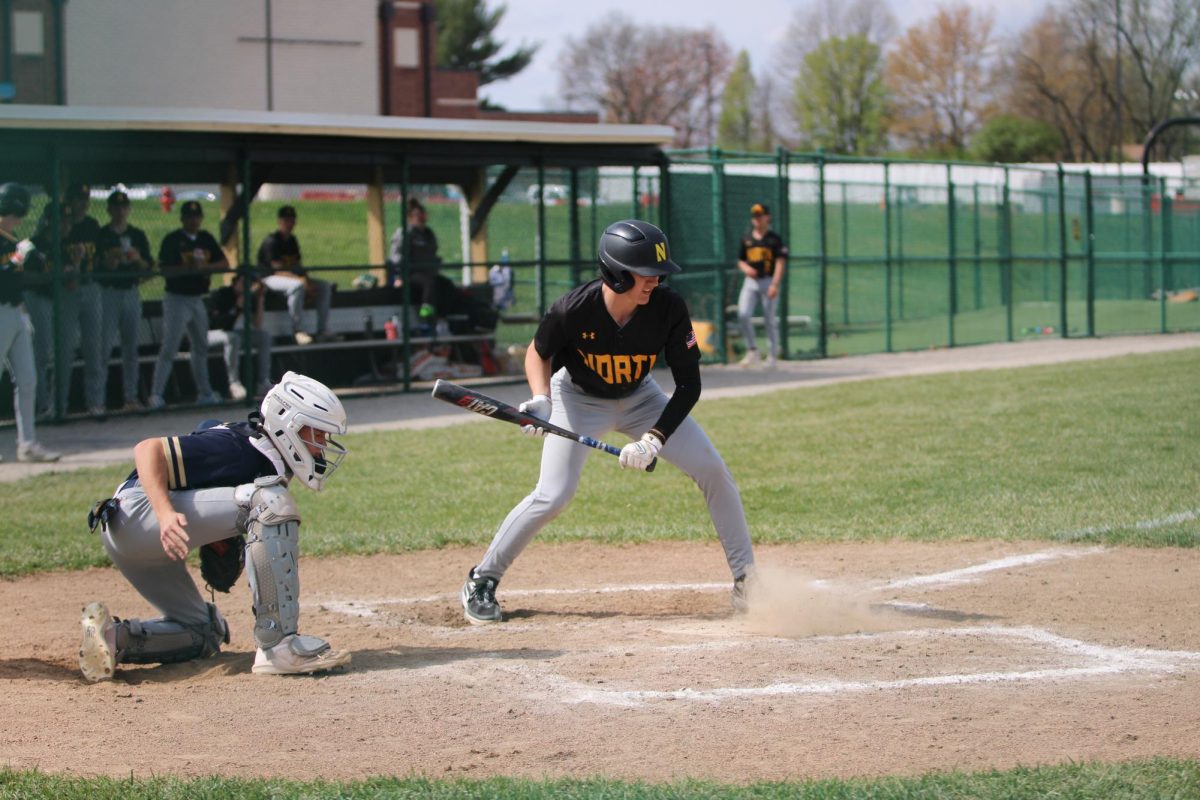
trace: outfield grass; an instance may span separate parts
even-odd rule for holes
[[[966,539],[1088,540],[1139,546],[1196,546],[1200,525],[1194,518],[1148,528],[1139,524],[1197,509],[1196,476],[1200,474],[1200,417],[1195,400],[1200,381],[1200,349],[1054,366],[867,381],[702,403],[695,412],[730,466],[741,488],[753,537],[759,542],[909,539],[923,541]],[[398,431],[346,437],[352,452],[327,491],[318,497],[300,488],[296,493],[304,515],[304,551],[311,554],[366,554],[488,542],[504,515],[536,483],[539,447],[509,426],[483,423],[442,429]],[[667,465],[650,475],[620,470],[614,458],[593,454],[574,504],[540,536],[547,541],[590,539],[604,543],[712,539],[713,533],[701,495],[680,471]],[[125,466],[42,476],[0,486],[0,576],[107,564],[98,540],[87,533],[83,520],[92,501],[106,495],[129,469]]]
[[[1069,800],[1185,800],[1200,796],[1200,762],[1157,759],[1143,762],[1032,767],[969,774],[960,772],[913,777],[759,783],[735,786],[696,781],[655,784],[598,779],[542,781],[498,778],[476,781],[436,781],[418,778],[378,778],[357,782],[292,782],[280,780],[241,780],[216,777],[189,779],[162,777],[146,779],[76,778],[33,772],[0,771],[0,798],[56,797],[65,800],[165,800],[209,798],[236,800],[279,800],[286,798],[361,800],[388,798],[427,798],[431,800],[456,800],[460,798],[502,798],[506,800],[575,800],[583,797],[595,800],[717,800],[740,798],[763,800],[893,800],[937,799],[1008,800],[1035,798]]]

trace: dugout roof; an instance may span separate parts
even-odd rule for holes
[[[477,176],[479,167],[492,165],[564,167],[660,165],[675,132],[668,126],[581,124],[573,123],[310,114],[232,110],[120,108],[65,106],[0,105],[0,180],[47,185],[55,178],[96,183],[227,183],[231,166],[250,165],[254,183],[371,183],[381,173],[384,183],[402,183],[407,168],[408,183],[467,183]]]

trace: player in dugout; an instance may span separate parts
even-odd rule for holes
[[[701,488],[733,577],[732,603],[736,613],[748,610],[753,581],[754,555],[740,495],[731,473],[700,425],[688,415],[701,395],[700,352],[685,300],[661,281],[681,268],[670,259],[667,239],[658,227],[637,219],[610,224],[599,241],[599,277],[559,298],[544,316],[526,353],[525,372],[533,396],[518,409],[593,439],[615,429],[635,440],[621,449],[620,466],[645,471],[660,457],[681,469]],[[545,437],[539,481],[531,493],[513,508],[498,529],[482,560],[470,570],[459,595],[467,621],[476,624],[496,623],[504,618],[495,594],[498,583],[531,539],[570,504],[590,450],[562,437],[546,436],[546,430],[529,424],[522,429],[526,434]],[[664,352],[676,387],[669,398],[650,374],[659,353]]]

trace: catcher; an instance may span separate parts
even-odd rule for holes
[[[305,674],[348,666],[352,657],[319,638],[298,633],[298,506],[286,487],[292,478],[318,492],[348,452],[330,437],[347,432],[346,411],[332,390],[312,379],[289,371],[265,396],[259,410],[244,423],[217,423],[187,435],[145,439],[134,446],[134,470],[111,498],[96,503],[88,524],[103,527],[101,538],[109,557],[141,595],[163,614],[158,619],[115,619],[102,602],[92,602],[83,609],[79,668],[89,682],[112,679],[117,663],[170,663],[214,656],[230,641],[228,625],[214,604],[206,602],[186,569],[186,557],[193,546],[201,549],[201,573],[211,590],[227,592],[239,577],[244,559],[248,569],[255,623],[253,634],[257,649],[252,671],[257,674]]]

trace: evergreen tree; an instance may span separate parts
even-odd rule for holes
[[[437,66],[442,67],[478,71],[480,86],[514,76],[529,65],[539,45],[523,45],[507,56],[499,56],[504,44],[495,40],[493,33],[507,11],[506,5],[500,4],[489,11],[486,0],[435,0],[437,19]]]

